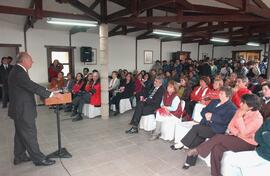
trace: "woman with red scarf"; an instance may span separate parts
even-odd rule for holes
[[[156,119],[156,128],[150,140],[154,140],[159,138],[160,135],[162,139],[168,140],[172,140],[174,137],[174,130],[163,129],[166,128],[174,129],[176,123],[180,121],[181,121],[180,118],[183,112],[181,106],[180,99],[177,95],[178,91],[178,87],[174,81],[169,81],[167,88],[167,91],[165,92],[160,106],[162,107],[157,110]],[[164,123],[169,122],[169,127]],[[170,134],[164,134],[168,132]]]
[[[51,82],[53,78],[57,78],[59,72],[61,72],[63,68],[63,66],[58,60],[54,60],[52,64],[50,66],[48,70],[49,74],[49,82]]]

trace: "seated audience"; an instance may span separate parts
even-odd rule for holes
[[[250,94],[252,92],[247,88],[248,82],[249,82],[247,77],[243,76],[238,76],[237,80],[236,85],[233,89],[234,94],[233,92],[232,102],[238,107],[236,108],[240,108],[241,101],[241,97],[246,94]]]
[[[201,101],[204,96],[206,95],[209,90],[210,90],[208,86],[210,82],[210,79],[208,77],[204,76],[203,75],[200,79],[200,85],[196,87],[195,87],[190,96],[190,102],[186,102],[186,108],[185,108],[187,112],[187,113],[191,118],[193,111],[194,107],[196,103]]]
[[[198,116],[198,117],[196,117],[197,119],[199,117],[201,119],[202,117],[201,118],[201,113],[202,109],[206,106],[214,99],[219,99],[219,95],[220,89],[223,85],[223,80],[221,79],[215,79],[213,85],[213,89],[210,89],[207,93],[202,99],[200,102],[196,103],[196,104],[193,111],[192,118],[193,119],[195,119],[195,117],[196,116]]]
[[[262,106],[260,110],[261,113],[264,119],[268,118],[269,116],[270,118],[270,82],[266,82],[262,84],[262,89],[263,95],[262,102]]]
[[[68,73],[67,76],[67,80],[66,78],[65,85],[64,86],[66,91],[68,92],[72,92],[72,89],[74,85],[74,81],[75,82],[71,73]]]
[[[84,92],[80,95],[82,96],[77,96],[73,101],[73,112],[71,116],[73,116],[78,115],[71,121],[75,122],[76,121],[83,120],[82,113],[84,103],[85,104],[90,104],[96,106],[100,106],[101,104],[101,90],[99,74],[98,72],[94,72],[93,74],[88,74],[87,80],[87,84],[85,85]]]
[[[129,98],[133,96],[134,88],[134,82],[132,80],[132,74],[130,73],[128,73],[124,82],[123,80],[120,84],[119,90],[118,91],[115,96],[111,99],[110,104],[111,106],[111,104],[115,104],[116,108],[116,113],[115,111],[114,116],[118,115],[119,113],[119,108],[120,100],[123,99]]]
[[[267,118],[266,120],[260,128],[256,133],[255,136],[255,140],[258,144],[255,150],[251,151],[244,151],[242,152],[230,153],[223,162],[226,162],[226,166],[224,166],[222,174],[224,174],[224,176],[252,176],[257,175],[262,176],[266,176],[269,174],[268,169],[269,171],[270,157],[270,118]],[[251,171],[255,171],[257,173],[255,173]],[[268,167],[267,169],[262,169],[265,168]]]
[[[138,75],[137,73],[135,80],[134,84],[135,84],[134,92],[134,96],[135,96],[137,101],[139,101],[139,97],[143,94],[143,86],[142,75],[140,72]]]
[[[139,101],[136,106],[135,111],[133,115],[132,119],[130,123],[133,126],[128,130],[125,132],[129,134],[138,133],[138,127],[141,117],[144,115],[154,114],[156,110],[160,107],[160,105],[164,91],[164,86],[163,88],[162,83],[163,81],[161,77],[157,76],[155,79],[154,84],[154,89],[151,91],[149,96],[147,97],[140,96],[140,101]]]
[[[51,82],[49,86],[49,89],[55,89],[53,90],[63,89],[64,85],[64,81],[63,72],[59,72],[57,76],[57,78],[52,78]]]
[[[112,79],[110,80],[109,87],[109,99],[110,99],[114,96],[116,95],[116,90],[118,90],[120,84],[120,80],[117,78],[117,73],[118,72],[114,71],[112,73]]]
[[[246,94],[241,97],[241,105],[235,114],[233,118],[228,126],[228,129],[225,134],[218,134],[213,137],[195,148],[189,151],[188,154],[189,157],[196,157],[199,155],[203,157],[208,156],[211,152],[211,176],[221,176],[221,163],[222,157],[224,152],[229,151],[237,152],[254,150],[258,144],[255,140],[255,135],[256,131],[260,128],[263,122],[263,118],[259,111],[261,105],[260,100],[258,96],[254,94]]]
[[[53,78],[57,78],[59,72],[61,72],[63,68],[63,66],[58,60],[54,60],[52,64],[50,66],[48,70],[49,76],[49,81],[50,83]]]
[[[190,100],[190,95],[192,91],[191,87],[190,87],[188,78],[186,76],[182,76],[180,79],[180,83],[178,83],[179,88],[178,93],[178,95],[180,99],[185,101],[186,102]]]
[[[143,96],[146,97],[147,97],[152,89],[153,85],[153,83],[150,79],[150,77],[149,73],[145,73],[143,77],[143,81],[142,79],[143,85],[142,83],[143,87]]]
[[[235,105],[230,101],[230,99],[232,92],[231,88],[227,87],[221,87],[219,95],[219,99],[213,100],[212,99],[211,103],[204,108],[201,113],[202,117],[203,117],[199,124],[192,126],[191,130],[185,135],[181,141],[181,145],[177,144],[180,149],[184,147],[185,146],[188,148],[194,148],[205,141],[207,138],[211,138],[212,137],[216,134],[221,134],[225,133],[227,126],[231,120],[235,113],[236,109]],[[197,157],[188,156],[185,163],[183,167],[183,169],[187,169],[191,166],[194,166],[196,163]]]
[[[237,79],[237,74],[233,72],[233,73],[230,74],[229,79],[228,77],[225,81],[225,85],[224,83],[225,86],[229,86],[233,88],[235,87]]]
[[[167,90],[164,94],[163,97],[162,101],[160,105],[161,108],[158,109],[156,115],[156,128],[152,135],[151,139],[149,140],[156,140],[161,134],[161,130],[163,122],[168,122],[166,121],[175,122],[179,122],[181,116],[183,111],[182,110],[181,106],[180,99],[177,95],[178,88],[174,81],[172,80],[168,83]]]

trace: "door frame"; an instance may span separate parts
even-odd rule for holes
[[[54,51],[62,51],[69,52],[69,69],[72,75],[74,75],[75,66],[74,61],[74,50],[76,47],[63,46],[59,46],[45,45],[45,47],[47,50],[47,70],[48,70],[51,63],[51,52]],[[48,78],[49,80],[49,76],[48,74]]]

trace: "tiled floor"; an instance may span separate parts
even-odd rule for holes
[[[131,111],[117,117],[110,118],[109,120],[102,120],[101,118],[91,119],[85,119],[77,123],[71,122],[67,113],[61,113],[62,143],[73,156],[71,159],[61,159],[72,176],[164,176],[205,176],[209,175],[209,169],[204,162],[198,160],[197,166],[193,167],[186,171],[181,169],[183,163],[186,155],[185,151],[173,151],[169,149],[170,143],[160,140],[152,142],[148,141],[149,134],[141,130],[139,134],[131,135],[124,134],[124,131],[129,128],[128,124],[131,118],[133,112]],[[69,176],[63,168],[58,158],[55,165],[48,167],[36,167],[30,162],[15,166],[12,164],[13,156],[13,140],[14,132],[13,121],[7,117],[7,110],[0,109],[0,116],[1,121],[0,126],[0,176]],[[38,118],[37,122],[38,128],[38,137],[40,146],[45,155],[57,149],[56,123],[55,114],[46,107],[38,107]]]

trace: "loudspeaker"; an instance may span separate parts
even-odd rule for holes
[[[83,62],[92,62],[92,47],[81,47],[80,50],[80,61]]]

